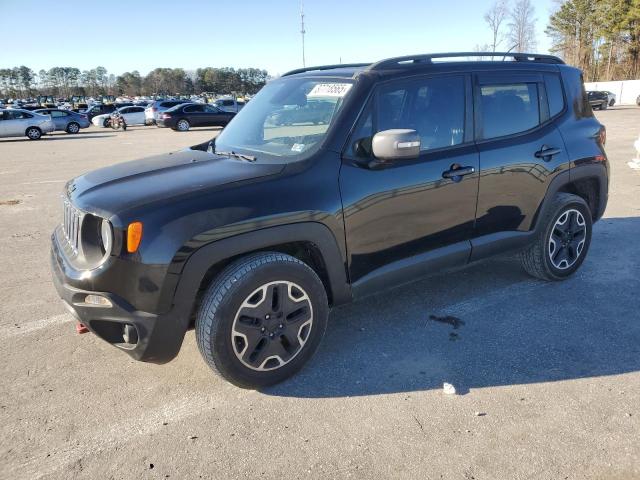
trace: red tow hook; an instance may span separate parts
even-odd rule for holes
[[[83,324],[81,323],[77,323],[76,326],[76,332],[79,334],[89,333],[90,332],[88,328]]]

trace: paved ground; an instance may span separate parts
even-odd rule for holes
[[[584,479],[640,479],[640,182],[640,174],[625,165],[633,155],[632,141],[640,134],[640,108],[620,107],[597,113],[608,128],[608,152],[612,163],[611,196],[605,219],[596,225],[590,254],[579,274],[564,283],[548,284],[527,278],[513,257],[498,258],[335,310],[320,352],[305,370],[292,380],[264,392],[242,391],[213,376],[199,356],[192,331],[188,333],[179,357],[165,367],[138,363],[91,335],[77,335],[50,282],[48,264],[48,236],[60,218],[59,193],[65,180],[91,168],[196,144],[212,136],[213,129],[180,134],[147,126],[118,132],[93,128],[75,137],[58,134],[39,142],[0,139],[0,479],[62,478],[257,478]],[[466,323],[454,332],[450,326],[428,320],[430,314],[458,316]],[[454,383],[462,395],[443,396],[442,382]]]

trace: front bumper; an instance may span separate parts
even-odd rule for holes
[[[181,314],[173,309],[166,314],[160,315],[137,310],[124,299],[117,295],[107,292],[99,292],[78,288],[70,285],[65,273],[65,268],[71,268],[67,265],[63,266],[64,259],[53,235],[50,259],[54,285],[66,308],[92,332],[104,340],[128,354],[136,360],[154,363],[165,363],[173,359],[179,352],[188,324],[188,315]],[[125,325],[133,326],[137,333],[137,343],[125,343],[123,334]],[[106,298],[112,306],[93,305],[85,302],[87,295],[96,295]]]

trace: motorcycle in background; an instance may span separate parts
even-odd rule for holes
[[[126,132],[127,127],[126,122],[123,116],[118,112],[115,112],[111,115],[110,120],[110,125],[112,129],[117,130],[121,129]]]

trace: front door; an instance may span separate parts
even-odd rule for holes
[[[204,108],[205,110],[206,125],[211,126],[222,126],[227,124],[231,116],[231,114],[227,112],[224,112],[215,107],[207,104]]]
[[[354,284],[384,267],[388,270],[396,266],[413,262],[419,263],[423,253],[458,252],[451,257],[455,263],[465,263],[468,257],[475,216],[478,184],[478,152],[473,142],[470,76],[459,74],[450,76],[424,77],[390,81],[377,87],[360,117],[344,152],[340,180],[351,280]],[[391,129],[415,129],[421,138],[421,153],[418,159],[396,161],[385,165],[376,163],[371,153],[371,139],[375,133]],[[454,175],[458,168],[464,175]]]

